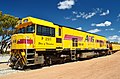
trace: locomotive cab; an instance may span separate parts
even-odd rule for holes
[[[12,35],[11,40],[12,44],[11,45],[11,56],[10,60],[11,64],[10,66],[14,68],[24,68],[22,67],[32,65],[39,64],[43,64],[45,60],[46,59],[47,61],[49,57],[45,56],[40,52],[42,52],[46,50],[50,50],[51,52],[51,49],[54,50],[56,49],[56,44],[55,31],[55,27],[58,27],[54,25],[53,24],[53,23],[42,20],[35,19],[31,17],[26,17],[28,18],[25,18],[18,22],[18,26],[17,24],[16,27],[17,31],[16,34]],[[59,44],[58,45],[60,48]],[[45,58],[43,57],[47,57]],[[46,49],[47,48],[49,49]]]

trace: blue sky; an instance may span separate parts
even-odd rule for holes
[[[54,23],[71,27],[84,30],[89,32],[94,33],[105,36],[111,41],[116,41],[120,42],[120,5],[120,0],[83,0],[13,0],[1,0],[0,3],[0,9],[3,13],[8,14],[10,14],[17,17],[23,18],[29,16],[35,17],[54,22]]]

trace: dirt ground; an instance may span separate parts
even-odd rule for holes
[[[5,75],[1,76],[0,75],[0,79],[120,79],[120,51],[115,53],[114,54],[102,57],[92,59],[88,60],[80,61],[69,63],[58,65],[54,65],[50,67],[45,67],[38,69],[25,71],[23,72],[19,72]]]
[[[0,69],[7,68],[8,68],[8,67],[7,63],[3,63],[1,64],[0,65]]]

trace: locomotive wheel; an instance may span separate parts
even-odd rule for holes
[[[52,65],[52,59],[50,58],[45,60],[45,65],[48,66]]]

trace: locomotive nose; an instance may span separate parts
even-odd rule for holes
[[[12,41],[11,39],[12,43],[12,49],[26,49],[26,45],[27,47],[28,48],[33,48],[33,40],[32,36],[34,35],[31,34],[27,35],[29,34],[22,35],[24,34],[17,34],[12,36]],[[27,37],[26,38],[26,36],[27,36]]]

